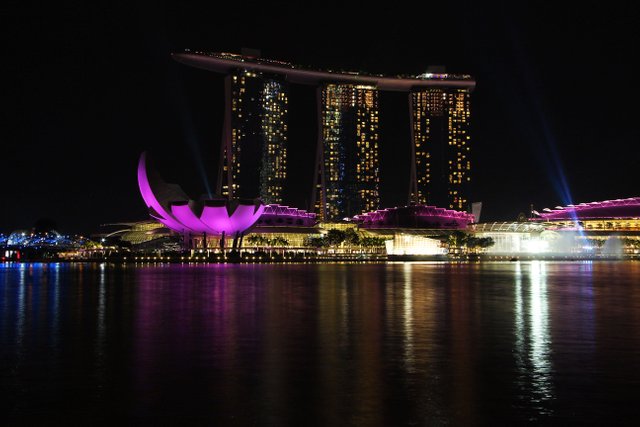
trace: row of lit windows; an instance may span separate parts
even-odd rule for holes
[[[416,165],[416,180],[419,186],[416,190],[417,194],[412,194],[422,203],[426,203],[428,196],[428,186],[431,182],[431,165],[429,161],[430,155],[429,148],[431,143],[432,117],[442,117],[447,125],[447,143],[452,151],[445,155],[449,160],[453,158],[457,161],[448,160],[449,178],[449,185],[458,187],[471,180],[467,175],[470,170],[470,162],[466,161],[466,153],[470,152],[468,130],[470,114],[469,107],[469,91],[465,89],[429,89],[411,94],[413,122],[413,143]],[[449,191],[449,208],[464,209],[467,200],[455,191]]]
[[[339,85],[332,84],[325,86],[322,95],[323,114],[324,160],[325,179],[327,183],[326,199],[325,199],[327,215],[334,220],[347,214],[347,206],[351,204],[351,209],[372,209],[378,207],[379,201],[377,196],[378,174],[378,135],[377,131],[379,119],[377,108],[377,91],[370,87],[356,87],[352,85]],[[350,194],[342,185],[347,172],[343,157],[346,155],[344,135],[348,135],[355,131],[355,141],[358,160],[355,165],[354,176],[356,183],[355,194]],[[370,190],[364,186],[374,186]],[[346,118],[349,114],[353,119]]]
[[[261,164],[260,183],[260,195],[266,202],[273,203],[281,202],[283,181],[286,177],[286,152],[287,130],[286,119],[288,99],[283,83],[277,81],[262,78],[262,74],[246,70],[241,70],[239,75],[232,76],[233,81],[232,94],[232,109],[233,113],[231,146],[232,156],[232,177],[234,181],[233,188],[234,194],[240,188],[236,182],[241,174],[241,155],[244,138],[258,135],[264,140],[265,148]],[[255,123],[250,121],[253,115],[258,115],[262,118],[258,129],[254,130]],[[224,170],[227,171],[226,151],[225,149]],[[260,113],[250,110],[259,109]],[[249,110],[244,111],[244,104]],[[228,185],[225,188],[228,193]]]

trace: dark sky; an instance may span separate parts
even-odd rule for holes
[[[323,68],[341,68],[393,74],[419,74],[432,64],[445,65],[450,72],[474,74],[478,84],[472,98],[473,200],[484,201],[483,220],[512,220],[532,203],[539,209],[566,203],[638,196],[639,149],[637,68],[640,17],[635,2],[581,1],[577,7],[554,2],[419,2],[420,10],[397,1],[378,8],[363,1],[360,12],[349,2],[296,2],[296,7],[277,2],[237,2],[222,9],[218,1],[199,4],[130,1],[124,3],[100,1],[57,2],[53,5],[29,7],[18,1],[2,4],[3,25],[2,136],[0,231],[30,228],[39,217],[53,218],[63,232],[95,232],[100,224],[146,218],[146,211],[138,192],[135,171],[139,153],[148,149],[166,180],[179,183],[194,196],[205,191],[200,165],[213,186],[221,132],[223,95],[222,76],[180,65],[170,59],[170,52],[191,49],[238,52],[242,47],[261,48],[263,56]],[[382,206],[405,204],[408,185],[409,135],[406,95],[383,92],[381,99]],[[309,196],[316,130],[313,87],[293,86],[290,97],[290,183],[287,202],[303,207]]]

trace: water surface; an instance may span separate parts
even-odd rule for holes
[[[448,263],[217,265],[0,264],[0,389],[4,419],[17,423],[39,420],[55,421],[201,423],[216,425],[405,425],[634,424],[640,417],[640,262],[517,262],[462,264]]]

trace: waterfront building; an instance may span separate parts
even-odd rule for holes
[[[459,210],[468,210],[470,202],[471,164],[470,109],[470,88],[458,88],[439,87],[416,89],[410,93],[410,104],[412,147],[412,158],[410,188],[410,202],[420,204],[428,204]],[[427,76],[433,77],[434,73]]]
[[[317,192],[315,209],[322,221],[339,221],[357,214],[377,209],[380,203],[379,190],[379,176],[378,93],[375,87],[367,85],[337,84],[325,84],[321,92],[321,136],[318,141],[318,155],[316,159],[316,168],[317,174],[315,188]]]
[[[358,223],[360,228],[371,230],[391,230],[391,231],[404,229],[419,230],[426,230],[430,232],[442,230],[466,230],[474,221],[473,215],[465,212],[424,205],[411,205],[402,207],[388,208],[364,213],[353,217],[352,221]]]
[[[292,235],[302,242],[304,235],[317,233],[316,224],[316,214],[295,208],[274,204],[265,205],[258,199],[234,199],[216,198],[196,201],[189,198],[178,185],[164,182],[157,172],[150,165],[144,152],[140,158],[138,168],[138,182],[141,194],[151,216],[168,229],[183,237],[183,247],[205,249],[219,248],[224,251],[226,237],[232,240],[232,249],[241,248],[243,237],[253,230],[259,234],[277,235],[289,242]],[[146,234],[165,235],[155,228],[142,227]],[[124,233],[134,230],[123,229]]]
[[[385,239],[386,253],[391,257],[399,256],[442,257],[447,252],[443,243],[451,232],[465,232],[474,221],[473,215],[465,212],[424,205],[411,205],[407,206],[383,209],[364,213],[353,217],[352,222],[358,225],[358,229],[379,237]]]
[[[111,241],[116,239],[132,247],[141,247],[147,244],[154,245],[158,242],[162,242],[167,240],[172,236],[171,231],[161,223],[155,220],[144,220],[146,221],[124,222],[103,225],[110,230],[97,234],[97,237],[103,239]]]
[[[494,222],[474,225],[473,229],[475,237],[484,238],[491,238],[495,244],[486,250],[488,254],[509,256],[520,255],[533,255],[547,252],[551,252],[553,240],[557,240],[557,236],[553,233],[547,232],[541,224],[529,222]]]
[[[471,163],[470,154],[470,95],[476,83],[470,75],[439,72],[429,72],[416,76],[382,76],[363,72],[329,71],[302,68],[286,62],[245,55],[188,51],[172,55],[177,61],[195,67],[227,74],[226,107],[223,150],[218,193],[230,197],[259,197],[267,203],[281,203],[284,179],[286,175],[286,86],[282,82],[311,85],[317,88],[318,130],[316,152],[316,166],[309,207],[315,210],[321,221],[335,221],[379,208],[379,134],[378,91],[408,92],[411,112],[407,123],[411,130],[412,159],[408,166],[411,176],[408,194],[410,203],[434,205],[457,210],[467,210],[470,203]],[[249,142],[258,135],[276,135],[263,144],[268,156],[250,155],[248,151],[258,152],[259,143]],[[280,95],[271,110],[265,102],[266,96],[255,96],[267,87]],[[257,127],[254,114],[271,115]],[[261,190],[248,191],[258,181]]]
[[[547,229],[558,230],[579,230],[586,233],[595,234],[619,232],[640,232],[640,197],[631,197],[633,198],[618,199],[576,204],[576,205],[559,206],[553,209],[545,208],[541,212],[533,211],[532,221],[543,224]]]
[[[491,237],[496,244],[487,251],[488,254],[503,255],[538,255],[543,254],[563,256],[594,257],[603,256],[607,257],[636,256],[640,251],[640,197],[619,199],[562,206],[553,209],[545,208],[542,212],[532,211],[533,216],[529,221],[523,222],[474,224],[471,228],[477,237]]]
[[[282,203],[284,187],[287,171],[287,131],[288,91],[287,84],[280,77],[240,68],[231,72],[226,78],[226,90],[227,104],[223,139],[218,176],[218,193],[229,198],[260,198],[265,204]]]
[[[202,241],[205,248],[208,241],[207,236],[216,236],[216,244],[221,248],[225,248],[225,237],[232,238],[234,250],[241,242],[242,236],[256,223],[265,209],[265,205],[258,199],[229,199],[218,197],[201,200],[194,200],[189,198],[179,185],[164,182],[157,172],[148,165],[146,153],[142,153],[138,165],[138,183],[141,195],[149,211],[149,215],[173,231],[183,236],[185,247],[191,247],[196,239]]]
[[[447,249],[441,240],[423,235],[398,232],[388,237],[393,237],[385,241],[386,254],[392,259],[395,257],[403,257],[407,256],[414,257],[428,257],[432,259],[443,259],[447,253]]]

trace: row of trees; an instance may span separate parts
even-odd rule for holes
[[[494,240],[490,237],[476,237],[461,231],[455,231],[448,235],[446,243],[450,254],[478,253],[482,249],[489,248],[495,244]]]
[[[321,248],[338,247],[345,244],[351,247],[374,248],[380,248],[385,246],[385,238],[362,236],[353,229],[342,230],[336,229],[330,229],[326,235],[322,236],[308,236],[304,241],[305,246],[321,249]],[[494,245],[493,239],[489,237],[483,238],[474,236],[461,231],[455,231],[447,236],[445,243],[451,254],[457,254],[476,253],[483,249],[489,248]],[[289,246],[289,241],[282,237],[278,236],[271,238],[260,235],[252,235],[247,237],[246,241],[247,245],[278,247]]]
[[[640,240],[638,239],[624,237],[623,239],[622,237],[622,244],[626,247],[634,249],[640,249]]]
[[[624,237],[610,236],[606,238],[591,238],[587,239],[590,244],[595,247],[601,248],[605,245],[608,240],[613,239],[618,239],[623,247],[629,249],[640,249],[640,239]]]
[[[281,236],[277,236],[270,238],[260,235],[251,235],[247,237],[246,241],[248,245],[277,247],[278,246],[283,247],[289,245],[289,241]]]
[[[383,247],[385,243],[385,239],[374,237],[361,236],[353,229],[342,230],[336,229],[332,229],[324,236],[310,236],[305,241],[305,245],[317,248],[337,247],[345,243],[350,246],[358,246],[368,248]]]

